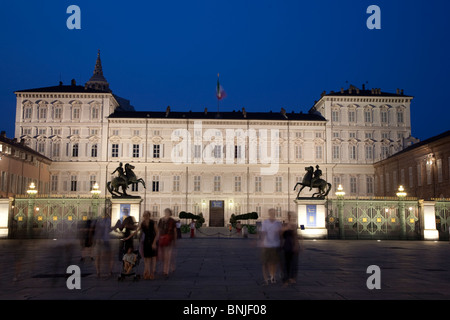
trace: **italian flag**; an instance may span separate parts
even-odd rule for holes
[[[219,79],[219,73],[218,76],[216,91],[216,96],[218,100],[220,100],[226,97],[226,94],[223,88],[220,84]]]

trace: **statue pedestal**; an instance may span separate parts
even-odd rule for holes
[[[325,206],[326,200],[324,199],[304,198],[300,198],[293,201],[297,204],[297,219],[299,228],[298,233],[305,239],[323,239],[327,238],[328,232],[326,228],[326,215]]]
[[[140,205],[142,201],[141,197],[119,197],[111,199],[111,222],[113,227],[120,218],[121,222],[126,216],[130,216],[134,217],[135,221],[139,223],[140,217]]]

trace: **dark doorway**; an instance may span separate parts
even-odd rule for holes
[[[218,200],[211,200],[210,203],[210,209],[209,226],[212,227],[224,227],[224,201]]]

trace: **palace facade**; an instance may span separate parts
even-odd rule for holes
[[[15,137],[24,141],[26,145],[51,159],[49,193],[54,194],[88,194],[96,181],[107,195],[106,182],[114,177],[112,173],[120,162],[133,164],[135,174],[146,182],[146,189],[140,184],[131,186],[129,193],[143,197],[142,209],[151,211],[158,217],[167,206],[175,212],[188,211],[196,214],[203,213],[208,225],[224,225],[231,215],[255,211],[264,216],[269,208],[275,208],[279,219],[285,219],[288,211],[294,210],[294,199],[298,193],[292,189],[305,173],[305,167],[319,165],[325,179],[334,186],[329,195],[333,196],[337,185],[342,184],[347,194],[355,196],[372,196],[375,192],[374,164],[411,144],[410,105],[413,97],[404,94],[402,89],[390,94],[377,89],[351,87],[335,92],[323,92],[320,98],[307,113],[280,110],[267,112],[248,112],[244,109],[217,113],[206,110],[199,112],[167,109],[163,111],[135,111],[128,101],[112,93],[104,76],[99,54],[93,76],[84,86],[77,85],[73,79],[71,84],[15,91],[17,99]]]

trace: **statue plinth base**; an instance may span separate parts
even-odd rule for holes
[[[115,197],[111,198],[111,222],[113,227],[120,218],[121,222],[126,216],[130,216],[134,217],[135,221],[139,223],[140,217],[140,205],[142,201],[142,198],[138,196],[128,196],[124,197]]]
[[[297,209],[298,233],[305,239],[323,239],[327,238],[328,232],[326,228],[326,212],[325,205],[326,201],[325,199],[309,198],[298,198],[293,201],[297,204]]]

